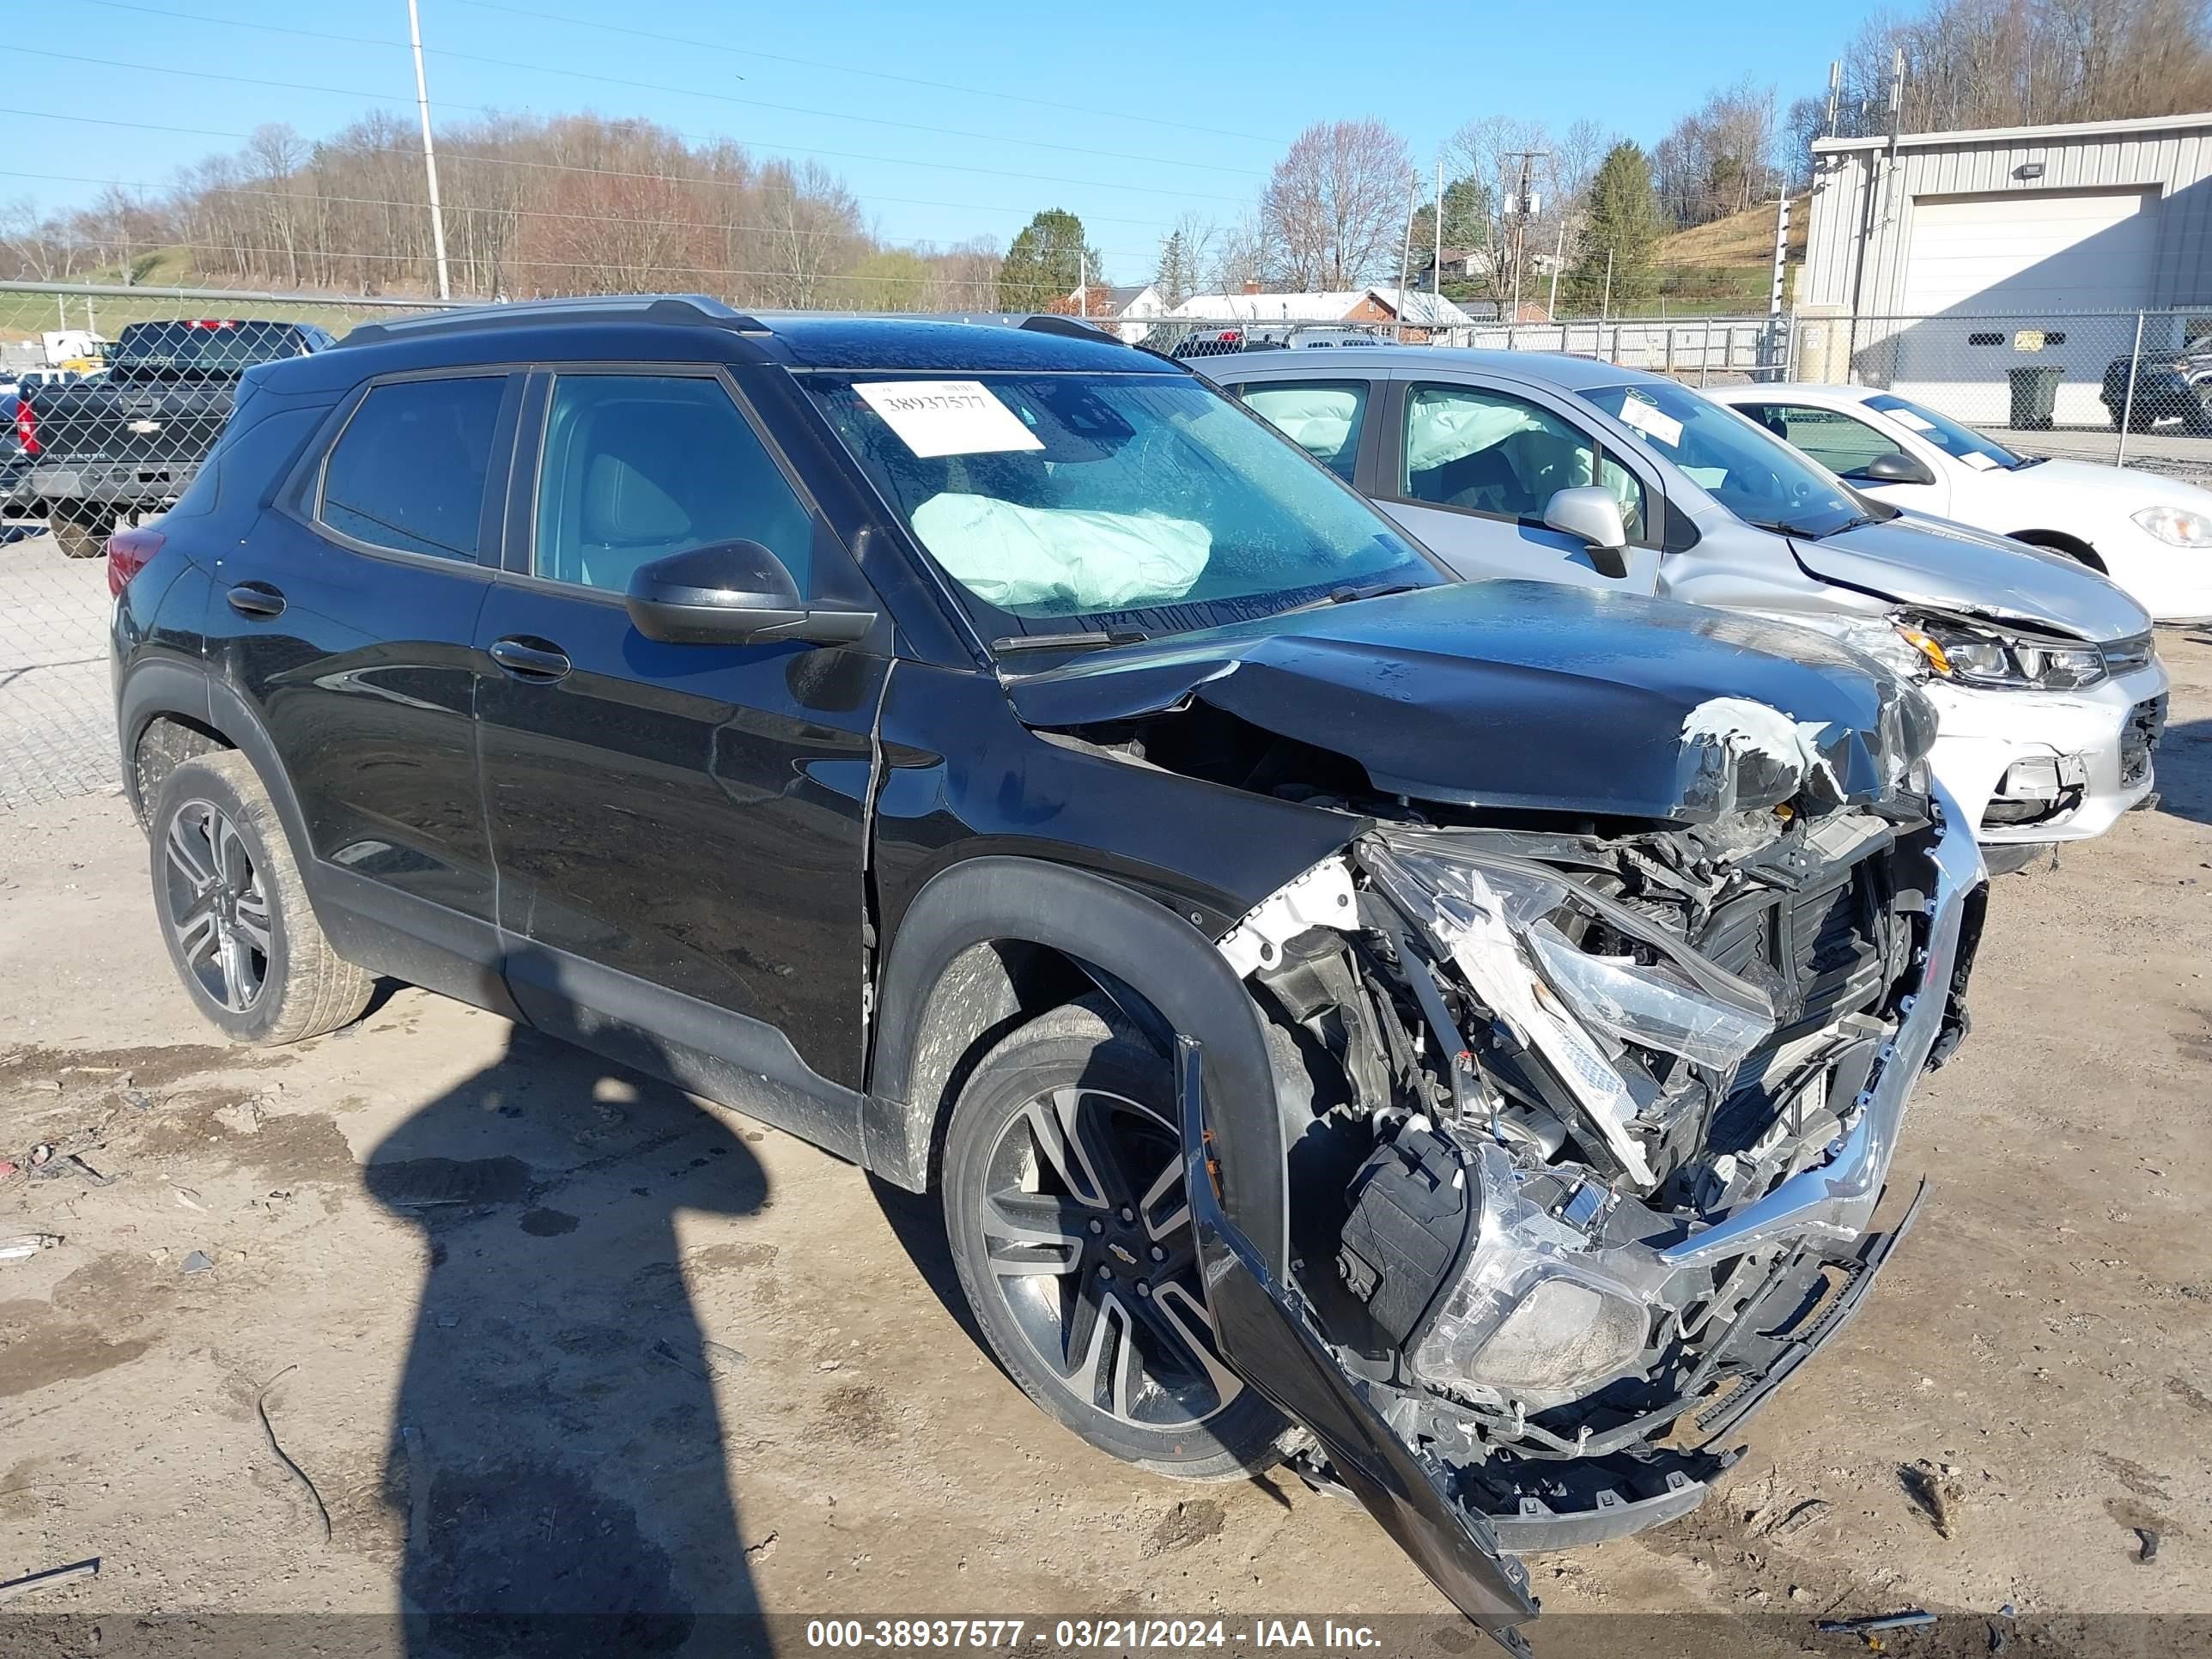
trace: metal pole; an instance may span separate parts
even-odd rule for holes
[[[1699,357],[1698,374],[1698,384],[1701,387],[1706,385],[1710,358],[1711,325],[1709,316],[1704,324]]]
[[[1087,320],[1087,249],[1079,248],[1079,285],[1078,295],[1079,316]]]
[[[1602,293],[1597,337],[1594,344],[1594,355],[1604,358],[1603,342],[1604,324],[1609,311],[1610,287],[1613,267],[1614,250],[1609,246]],[[1616,326],[1615,341],[1617,356],[1618,332]]]
[[[2145,313],[2139,309],[2124,401],[2120,422],[2116,450],[2115,465],[2124,465],[2128,434],[2132,416],[2132,404],[2142,344]]]
[[[1555,259],[1547,301],[1547,315],[1553,319],[1557,319],[1557,295],[1559,276],[1564,257],[1564,241],[1566,225],[1566,215],[1564,207],[1560,210],[1560,220],[1555,246]],[[1555,198],[1559,194],[1555,179]],[[1562,349],[1565,349],[1562,337]]]
[[[417,0],[408,0],[408,11],[422,141],[422,149],[432,230],[438,295],[442,301],[451,298],[450,282],[419,22]]]
[[[1404,299],[1409,278],[1410,249],[1413,219],[1417,208],[1419,181],[1418,171],[1410,174],[1408,207],[1401,246],[1400,280],[1396,293],[1396,313],[1395,336],[1401,344],[1404,340]]]
[[[1441,258],[1443,247],[1442,228],[1444,198],[1443,170],[1440,155],[1437,162],[1436,212],[1434,216],[1431,285],[1432,296],[1440,298]]]

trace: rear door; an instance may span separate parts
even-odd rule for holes
[[[416,934],[480,922],[487,937],[493,915],[492,870],[477,777],[472,704],[478,664],[471,643],[477,614],[492,579],[483,556],[497,548],[520,374],[478,370],[398,376],[372,383],[337,407],[285,487],[278,510],[263,514],[250,536],[220,553],[208,628],[210,656],[268,730],[302,811],[313,856],[377,884],[394,925]]]
[[[482,610],[474,641],[487,665],[478,702],[483,769],[514,995],[534,1022],[607,1050],[614,1038],[651,1046],[618,1055],[665,1073],[673,1054],[690,1066],[739,1069],[746,1098],[760,1100],[762,1074],[836,1102],[826,1115],[802,1105],[781,1111],[786,1126],[848,1154],[857,1149],[857,1096],[862,1052],[865,842],[875,718],[889,663],[863,647],[659,644],[634,629],[623,604],[629,577],[647,562],[708,543],[743,538],[770,548],[810,595],[860,578],[730,381],[708,368],[575,366],[538,376],[524,423],[532,459],[516,478],[507,572]],[[610,1018],[626,1030],[586,1028]]]
[[[1373,448],[1367,415],[1376,402],[1375,383],[1364,375],[1316,376],[1252,380],[1230,387],[1247,406],[1346,483],[1357,486],[1362,450]]]
[[[1380,470],[1373,491],[1382,509],[1465,579],[1534,579],[1647,594],[1656,590],[1660,556],[1658,533],[1661,499],[1656,481],[1636,462],[1601,444],[1584,423],[1531,389],[1456,378],[1395,380],[1385,413]],[[1550,500],[1559,489],[1602,483],[1620,501],[1629,536],[1625,577],[1602,574],[1582,540],[1551,529],[1542,522]]]

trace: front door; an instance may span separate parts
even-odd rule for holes
[[[1779,400],[1735,404],[1739,410],[1851,484],[1854,489],[1919,513],[1943,516],[1951,510],[1950,491],[1941,458],[1916,453],[1910,441],[1883,428],[1874,421],[1840,409]],[[1865,470],[1874,461],[1893,453],[1919,461],[1929,475],[1927,483],[1887,482],[1867,477]]]
[[[1500,388],[1462,383],[1414,383],[1399,386],[1378,505],[1465,580],[1528,578],[1650,595],[1656,589],[1660,556],[1656,523],[1657,499],[1636,472],[1577,424],[1544,404]],[[1584,542],[1545,525],[1545,509],[1558,491],[1596,482],[1620,501],[1628,533],[1626,576],[1613,577],[1601,571]]]
[[[576,369],[553,373],[533,397],[525,426],[540,432],[533,478],[520,465],[508,565],[479,615],[475,639],[489,659],[478,700],[483,768],[512,990],[532,1020],[724,1098],[760,1080],[856,1091],[861,1079],[865,840],[873,724],[887,662],[859,647],[659,644],[633,628],[623,599],[631,575],[647,562],[708,543],[747,538],[769,547],[811,595],[827,562],[847,556],[720,376],[709,372]],[[843,1149],[842,1121],[795,1124],[811,1139]]]

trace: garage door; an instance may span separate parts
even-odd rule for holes
[[[1974,425],[1996,428],[2009,422],[2011,369],[2036,367],[2060,370],[2052,415],[2060,426],[2095,427],[2109,419],[2098,397],[2105,366],[2130,347],[2134,309],[2149,301],[2155,244],[2154,191],[2106,190],[1917,198],[1912,203],[1902,310],[1912,319],[1892,325],[1894,354],[1886,377],[1894,390]]]
[[[1987,313],[2129,309],[2148,303],[2156,224],[2152,192],[2139,191],[2018,191],[1993,196],[1918,198],[1912,204],[1904,311],[1923,316],[1957,309]]]

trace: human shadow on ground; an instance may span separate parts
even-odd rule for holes
[[[521,1027],[501,1058],[420,1108],[374,1150],[362,1176],[372,1197],[423,1234],[429,1262],[392,1425],[386,1498],[406,1522],[403,1590],[407,1651],[412,1658],[768,1651],[727,1476],[714,1379],[742,1357],[707,1340],[691,1306],[678,1263],[675,1218],[683,1210],[736,1216],[761,1208],[769,1182],[738,1133],[679,1091]]]

